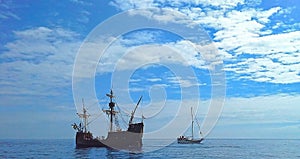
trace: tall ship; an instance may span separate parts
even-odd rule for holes
[[[191,125],[192,123],[192,130],[191,128],[192,134],[192,136],[191,137],[185,136],[184,135],[177,138],[177,143],[182,144],[197,144],[201,143],[204,139],[203,137],[199,138],[194,138],[194,120],[192,106],[191,109],[191,116],[192,120]],[[196,122],[200,130],[200,126],[198,121],[196,117]],[[200,131],[200,135],[202,134]]]
[[[119,128],[114,130],[114,125],[118,125],[118,122],[116,116],[120,111],[115,110],[116,103],[113,101],[114,95],[112,89],[109,94],[106,94],[107,97],[109,97],[110,101],[108,104],[108,109],[102,111],[107,114],[109,118],[109,130],[106,138],[104,137],[100,138],[98,137],[94,137],[92,133],[87,129],[89,115],[83,103],[82,113],[76,113],[82,120],[79,124],[74,123],[72,126],[76,131],[76,148],[99,147],[104,147],[121,150],[140,150],[142,147],[143,128],[144,128],[143,120],[140,122],[134,123],[133,121],[135,112],[142,98],[142,95],[139,99],[134,109],[131,114],[129,121],[127,130],[123,130]]]

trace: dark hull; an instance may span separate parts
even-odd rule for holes
[[[177,141],[177,143],[182,144],[198,144],[202,142],[204,140],[202,139],[192,139],[182,138],[178,138]]]
[[[143,129],[143,123],[138,123],[134,124],[130,124],[128,130],[126,131],[109,132],[107,137],[106,139],[102,139],[94,138],[93,137],[91,133],[79,132],[76,133],[76,146],[77,148],[96,147],[106,147],[114,149],[134,150],[138,150],[141,149],[142,145]]]

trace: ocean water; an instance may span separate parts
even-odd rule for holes
[[[177,158],[186,159],[190,158],[209,159],[266,159],[270,158],[283,159],[291,159],[300,158],[300,140],[264,140],[236,139],[230,140],[226,139],[208,139],[200,144],[187,144],[185,145],[174,143],[160,149],[159,149],[163,144],[159,146],[160,141],[156,141],[151,144],[151,141],[147,141],[145,147],[143,148],[145,151],[140,153],[133,153],[121,151],[117,151],[104,148],[94,148],[76,149],[75,146],[74,141],[70,139],[66,140],[0,140],[0,158],[35,158],[39,159],[56,158],[54,159],[63,158],[69,159],[76,158],[82,159],[95,158],[102,158],[113,159],[117,158],[128,159],[169,158]],[[159,150],[148,152],[145,152],[154,148]]]

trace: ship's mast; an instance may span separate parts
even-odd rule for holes
[[[109,110],[105,112],[109,114],[110,118],[110,132],[114,131],[113,130],[113,116],[114,116],[116,112],[114,110],[115,104],[112,100],[112,99],[114,96],[113,97],[113,92],[111,89],[110,94],[105,94],[110,98],[109,109]]]
[[[77,113],[78,116],[83,119],[84,128],[84,132],[87,132],[87,127],[89,114],[88,116],[87,111],[84,104],[84,99],[82,99],[83,107],[83,114],[81,114]]]

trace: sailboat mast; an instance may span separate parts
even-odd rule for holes
[[[194,124],[193,111],[191,106],[191,110],[192,124],[192,140],[194,137],[194,128],[193,124]]]

